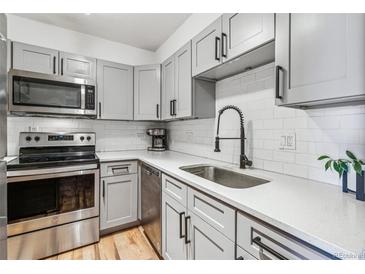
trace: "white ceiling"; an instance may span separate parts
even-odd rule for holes
[[[24,13],[16,15],[45,23],[80,32],[88,34],[140,48],[152,51],[157,50],[167,39],[191,14],[187,13],[125,13],[103,14],[99,13],[89,14],[80,14],[72,13],[68,14],[46,13]]]

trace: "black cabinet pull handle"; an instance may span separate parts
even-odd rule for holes
[[[102,197],[105,198],[105,180],[103,180],[102,193]]]
[[[283,96],[280,89],[280,72],[284,72],[283,68],[280,66],[276,66],[275,74],[276,78],[275,89],[275,98],[278,99],[282,99],[283,97]]]
[[[186,216],[185,219],[185,234],[184,236],[185,240],[185,244],[189,244],[191,242],[188,238],[188,220],[192,219],[191,218],[190,216]]]
[[[177,115],[176,110],[176,104],[177,100],[175,98],[173,101],[172,99],[173,105],[173,115],[176,116]]]
[[[182,231],[183,229],[182,227],[183,217],[185,214],[185,212],[181,212],[180,214],[179,212],[179,223],[180,221],[179,226],[179,238],[181,239],[185,237],[185,234],[184,236]],[[186,229],[185,232],[186,234]]]
[[[157,104],[156,107],[156,116],[158,120],[160,118],[159,115],[160,117],[159,112],[159,104]]]
[[[99,102],[99,110],[98,108],[99,112],[99,118],[101,118],[101,102]]]
[[[220,43],[220,39],[219,37],[215,37],[215,60],[220,61],[220,57],[218,49],[218,47]]]
[[[173,116],[173,100],[170,100],[170,116]]]
[[[236,260],[244,260],[243,256],[238,256],[240,257],[236,258]]]
[[[53,73],[56,74],[56,56],[54,56],[53,59]]]
[[[61,75],[63,75],[63,58],[61,58]]]
[[[222,57],[227,58],[227,34],[223,33],[222,34]]]
[[[272,248],[261,242],[261,238],[260,237],[256,237],[251,241],[254,243],[258,246],[264,250],[265,250],[276,257],[281,260],[288,260],[288,259],[276,251],[272,249]]]

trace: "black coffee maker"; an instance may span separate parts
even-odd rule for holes
[[[152,129],[148,129],[146,133],[148,134],[146,135],[152,136],[152,146],[147,148],[150,151],[163,151],[167,150],[167,130],[163,128],[154,128]]]

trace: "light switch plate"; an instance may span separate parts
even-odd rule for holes
[[[280,145],[279,149],[282,150],[296,150],[296,136],[295,132],[283,132],[280,137]]]

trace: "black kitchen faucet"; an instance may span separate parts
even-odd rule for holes
[[[218,111],[219,116],[218,117],[217,130],[217,134],[215,138],[215,152],[219,152],[221,151],[219,145],[220,140],[235,139],[240,139],[241,144],[240,163],[240,168],[246,168],[246,166],[252,166],[252,161],[249,160],[245,154],[245,141],[244,120],[242,111],[237,107],[233,105],[229,105],[224,107]],[[225,137],[223,138],[219,137],[220,118],[224,111],[229,110],[227,109],[232,109],[237,111],[240,117],[240,137],[233,138],[229,137]]]

